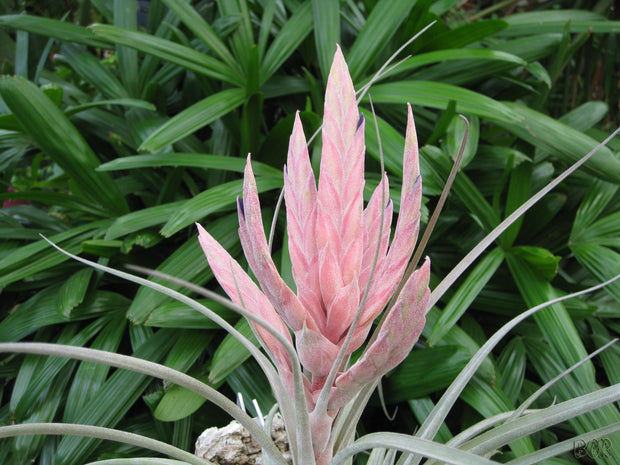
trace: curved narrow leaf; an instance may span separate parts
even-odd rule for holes
[[[237,85],[242,85],[237,76],[227,65],[212,57],[199,52],[189,47],[152,35],[110,25],[97,24],[90,27],[96,37],[100,37],[116,44],[126,46],[148,54],[156,56],[162,59],[210,77]]]
[[[161,234],[168,237],[188,226],[212,213],[229,207],[236,204],[236,200],[241,191],[242,180],[238,180],[216,186],[201,193],[184,203],[168,221],[161,230]],[[283,179],[265,178],[258,178],[257,183],[258,193],[265,192],[265,191],[282,187]]]
[[[521,36],[529,34],[552,33],[563,33],[568,22],[569,23],[571,32],[616,33],[620,31],[620,21],[610,21],[600,14],[584,10],[557,10],[550,11],[535,11],[515,14],[507,16],[504,20],[508,23],[509,27],[498,33],[497,36],[502,37]]]
[[[498,124],[528,142],[551,153],[568,163],[572,163],[582,158],[600,143],[596,140],[569,126],[541,113],[513,102],[502,102],[511,111],[518,115],[518,121],[511,121],[495,119]],[[614,157],[610,149],[603,147],[585,163],[583,169],[601,179],[615,183],[620,183],[620,160]]]
[[[116,159],[99,166],[98,170],[105,171],[123,170],[150,167],[158,167],[165,166],[178,167],[180,166],[222,170],[243,173],[247,163],[245,159],[218,155],[214,155],[198,153],[160,153],[156,154],[151,154],[131,156]],[[269,176],[281,178],[283,172],[264,163],[252,160],[252,169],[256,176]],[[2,194],[0,194],[0,199],[3,199]]]
[[[390,39],[396,32],[401,24],[406,20],[415,3],[408,0],[379,0],[373,7],[347,56],[349,70],[354,83],[358,80],[375,61]]]
[[[504,259],[504,254],[501,248],[496,248],[484,257],[469,274],[463,283],[452,297],[444,309],[436,323],[433,326],[428,341],[428,345],[434,345],[443,338],[446,333],[452,328],[469,307],[471,303],[485,286],[500,266]]]
[[[302,2],[294,13],[282,27],[269,47],[260,66],[259,75],[259,86],[262,86],[281,66],[284,62],[297,48],[312,30],[313,26],[312,6],[312,2]]]
[[[245,101],[245,91],[242,89],[227,89],[204,99],[187,108],[172,118],[153,133],[142,143],[138,150],[143,151],[149,151],[153,152],[164,148],[178,141],[235,109]]]
[[[72,23],[41,17],[21,14],[19,15],[8,15],[0,16],[0,26],[26,31],[32,33],[46,36],[69,42],[73,42],[88,46],[103,48],[110,48],[111,43],[105,40],[95,37],[91,30]]]
[[[236,61],[226,46],[218,36],[210,25],[206,22],[195,8],[190,3],[180,0],[162,0],[170,10],[174,12],[187,27],[190,30],[216,54],[232,69],[238,68]]]
[[[374,103],[381,103],[402,104],[407,101],[414,105],[440,109],[446,109],[452,99],[456,101],[456,111],[465,114],[470,114],[500,122],[516,124],[523,119],[516,111],[505,104],[473,91],[456,86],[439,82],[417,81],[401,81],[397,82],[377,85],[372,87],[372,98]]]
[[[99,59],[85,48],[74,44],[65,44],[61,49],[61,53],[56,56],[59,63],[68,64],[80,77],[94,86],[105,98],[114,99],[122,99],[130,97],[127,90],[110,70],[103,65]]]
[[[571,251],[575,254],[575,258],[591,273],[599,279],[604,280],[620,272],[620,254],[612,249],[607,247],[591,243],[572,244]],[[609,285],[606,290],[620,303],[620,284],[616,282]]]
[[[314,21],[314,36],[319,63],[324,81],[326,82],[331,66],[336,49],[336,45],[341,43],[340,32],[340,4],[339,0],[312,0],[312,9]]]
[[[446,61],[467,60],[477,61],[478,59],[482,64],[486,61],[494,61],[511,63],[517,66],[527,66],[527,62],[518,55],[497,50],[483,49],[451,49],[438,50],[430,52],[417,54],[405,60],[392,70],[382,75],[382,79],[394,75],[411,71],[427,65]],[[366,84],[370,79],[362,81],[361,85]]]

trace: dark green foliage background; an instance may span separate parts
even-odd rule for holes
[[[260,372],[241,347],[203,317],[161,295],[72,262],[40,240],[40,233],[65,249],[119,269],[130,263],[153,268],[213,289],[219,289],[199,248],[193,223],[199,221],[243,264],[235,211],[246,154],[251,152],[265,217],[269,223],[282,183],[282,170],[295,111],[299,110],[308,136],[320,127],[324,86],[336,43],[341,45],[357,88],[362,87],[403,43],[429,23],[437,22],[397,58],[412,56],[371,88],[392,195],[398,210],[406,102],[413,104],[420,143],[424,184],[424,225],[443,187],[464,131],[456,114],[465,114],[471,126],[463,163],[426,253],[431,256],[434,287],[483,236],[571,163],[588,153],[618,125],[618,22],[610,1],[580,2],[336,1],[208,1],[154,0],[139,24],[133,0],[61,2],[6,2],[0,11],[0,201],[26,201],[0,209],[0,341],[47,341],[104,349],[157,361],[208,381],[224,392],[257,399],[265,412],[274,401]],[[412,432],[473,353],[500,325],[533,305],[608,279],[620,272],[620,138],[616,138],[501,236],[429,313],[425,332],[412,355],[383,381],[383,396],[390,410],[399,405],[395,420],[378,420],[380,402],[374,399],[359,429]],[[229,418],[189,392],[148,377],[84,363],[36,356],[3,355],[0,359],[0,424],[59,421],[107,426],[143,434],[191,451],[197,435],[208,426],[226,424]],[[438,437],[442,442],[482,418],[515,408],[540,386],[620,333],[620,283],[586,297],[553,306],[519,326],[479,371]],[[0,464],[78,464],[97,459],[149,454],[128,446],[84,438],[27,436],[0,440]],[[620,382],[620,349],[617,344],[552,387],[536,406],[544,406]],[[617,406],[610,406],[510,445],[497,460],[505,461],[554,442],[620,420]],[[367,116],[367,193],[379,180],[379,147],[367,96],[360,105]],[[280,211],[274,251],[283,274],[290,281],[283,215]],[[248,325],[220,305],[205,303],[248,334]],[[620,463],[620,438],[614,438],[615,454],[597,463]],[[310,147],[316,167],[320,153],[320,137]],[[552,463],[579,463],[569,453]]]

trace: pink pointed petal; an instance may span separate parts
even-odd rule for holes
[[[330,341],[337,343],[345,336],[357,312],[360,303],[358,283],[355,278],[337,292],[327,308],[327,322],[326,329],[324,333]]]
[[[376,188],[365,210],[363,215],[365,229],[364,240],[364,249],[359,282],[360,292],[364,292],[371,273],[376,254],[377,260],[373,280],[380,279],[387,251],[390,233],[392,216],[392,203],[389,197],[389,186],[387,177],[385,174],[382,181]],[[381,215],[383,208],[383,225],[381,225]],[[377,247],[379,244],[379,250],[377,255]],[[384,203],[381,206],[382,198]],[[378,238],[381,232],[381,239]]]
[[[396,274],[400,277],[405,270],[416,243],[419,229],[420,213],[422,190],[422,185],[419,167],[419,154],[417,138],[411,107],[408,103],[408,120],[405,141],[403,175],[400,208],[393,241],[390,247],[388,258],[389,263],[387,272]]]
[[[316,465],[328,465],[331,460],[333,453],[333,446],[332,429],[335,416],[335,412],[312,412],[310,415],[310,424],[314,453],[315,453]]]
[[[196,224],[199,231],[199,241],[215,277],[232,301],[265,320],[292,343],[289,332],[269,301],[243,269],[213,237],[200,225]],[[291,376],[290,380],[292,383],[292,377],[289,356],[281,345],[272,335],[259,325],[254,325],[267,350],[273,355],[279,367]]]
[[[298,111],[296,115],[292,134],[290,138],[288,154],[284,177],[284,193],[287,217],[287,230],[289,241],[289,251],[291,259],[293,276],[297,287],[297,294],[306,311],[310,313],[320,329],[324,327],[324,316],[321,306],[320,291],[318,271],[318,254],[315,235],[316,225],[316,206],[317,191],[315,178],[313,173],[307,148],[307,144]]]
[[[333,365],[338,353],[339,347],[331,342],[322,334],[304,326],[301,330],[295,332],[295,338],[297,351],[301,362],[305,369],[312,373],[313,377],[323,377],[328,374]]]
[[[323,143],[319,181],[316,238],[318,251],[329,247],[331,253],[338,261],[342,278],[346,283],[358,275],[361,262],[361,254],[354,253],[363,249],[362,214],[363,210],[364,166],[364,121],[359,116],[353,85],[342,53],[338,47],[327,82],[322,138]]]
[[[316,329],[316,324],[311,315],[306,313],[298,298],[286,284],[279,274],[271,257],[264,230],[258,194],[249,156],[248,155],[244,178],[244,189],[243,200],[239,217],[240,223],[240,236],[245,255],[251,268],[259,282],[266,296],[289,327],[295,331],[300,329],[305,322],[307,326]]]
[[[361,323],[362,325],[375,318],[382,311],[398,285],[410,259],[416,242],[419,229],[421,199],[422,195],[422,183],[419,168],[419,154],[414,121],[410,105],[408,105],[408,121],[405,142],[403,176],[400,207],[394,238],[391,244],[379,279],[374,280],[368,302],[365,307]]]
[[[403,361],[409,353],[423,330],[425,321],[425,313],[430,297],[430,292],[428,285],[430,274],[430,263],[428,257],[420,269],[416,270],[407,281],[394,306],[391,310],[383,324],[377,338],[357,362],[344,373],[337,378],[335,384],[330,393],[329,409],[339,408],[343,406],[356,395],[363,386],[373,382]]]

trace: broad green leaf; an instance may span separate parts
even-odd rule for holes
[[[312,30],[313,25],[312,6],[311,2],[302,2],[293,14],[283,26],[276,36],[266,52],[260,67],[259,76],[260,76],[259,83],[261,87],[269,80],[298,47]]]
[[[238,85],[242,84],[235,73],[231,70],[229,66],[214,58],[199,52],[189,47],[152,35],[110,25],[97,24],[90,27],[96,37],[121,45],[133,48],[141,52],[152,55],[209,77]]]
[[[15,381],[15,386],[13,390],[10,405],[16,420],[23,421],[24,417],[34,404],[39,396],[49,387],[50,379],[54,379],[67,364],[74,363],[69,359],[57,357],[43,357],[32,355],[28,357],[36,361],[36,369],[31,373],[27,370],[21,371]],[[75,327],[65,326],[58,338],[54,342],[61,344],[83,346],[92,338],[101,331],[107,322],[105,319],[99,318],[75,335]]]
[[[461,395],[461,398],[484,417],[487,418],[506,411],[514,410],[514,407],[504,392],[499,388],[481,380],[478,376],[474,376]],[[524,455],[535,450],[531,440],[528,436],[526,436],[510,443],[509,446],[514,453],[518,456]]]
[[[403,61],[398,67],[383,75],[383,78],[402,73],[409,72],[424,66],[431,64],[440,63],[446,61],[467,60],[480,61],[481,64],[487,61],[495,61],[511,63],[517,66],[527,66],[527,62],[520,57],[511,53],[496,50],[484,49],[445,49],[435,51],[417,54]],[[362,81],[362,84],[368,83],[369,79]]]
[[[207,348],[213,336],[213,333],[205,334],[204,331],[186,329],[188,330],[180,330],[175,333],[181,336],[176,341],[165,360],[164,365],[182,372],[185,372],[191,368]]]
[[[529,199],[531,194],[531,185],[533,166],[529,163],[520,163],[511,171],[504,213],[504,217],[507,217],[515,211]],[[512,246],[518,235],[525,217],[521,216],[502,234],[501,243],[504,248],[508,248]]]
[[[269,0],[264,3],[262,12],[257,44],[260,63],[264,57],[268,39],[270,38],[271,32],[271,28],[273,24],[277,5],[275,0]]]
[[[91,277],[93,272],[93,268],[83,268],[70,276],[63,284],[60,289],[58,295],[58,310],[63,317],[69,320],[72,310],[78,305],[82,303],[86,294]]]
[[[467,59],[469,53],[476,51],[480,52],[488,50],[480,49],[461,49],[465,59],[461,60],[453,59],[416,71],[414,75],[415,79],[427,81],[438,81],[458,85],[463,85],[469,83],[476,83],[482,79],[501,75],[515,68],[515,63],[501,60],[485,60]],[[530,69],[536,61],[557,53],[558,44],[561,40],[557,35],[551,34],[512,39],[502,42],[494,42],[492,51],[508,53],[518,57],[530,64],[527,69],[544,82],[548,80],[548,73],[540,70]]]
[[[466,312],[470,305],[484,287],[493,276],[504,259],[504,253],[500,248],[496,248],[484,257],[468,275],[454,295],[450,299],[437,321],[433,326],[427,342],[431,347],[443,338],[446,333],[453,327],[461,316]]]
[[[504,392],[513,405],[515,405],[519,397],[525,376],[527,360],[526,359],[525,348],[521,338],[515,337],[508,342],[501,352],[497,360],[497,366],[501,374],[501,380],[500,387]]]
[[[125,46],[119,45],[116,49],[119,64],[118,69],[121,79],[125,88],[129,95],[136,97],[140,95],[138,87],[139,71],[138,73],[139,63],[138,54],[136,50]],[[130,0],[114,0],[113,5],[114,25],[120,27],[133,31],[137,31],[137,3]]]
[[[549,11],[539,11],[513,14],[506,17],[505,20],[510,26],[496,35],[502,37],[521,36],[529,34],[552,33],[562,33],[567,23],[570,23],[571,32],[614,33],[620,31],[620,21],[610,21],[600,14],[584,10],[558,10]]]
[[[516,111],[505,104],[473,91],[452,85],[438,82],[416,81],[402,81],[377,85],[372,87],[372,98],[374,103],[386,103],[403,105],[407,101],[414,105],[439,109],[445,109],[451,100],[456,100],[456,111],[468,115],[474,115],[506,124],[515,124],[522,118]]]
[[[165,421],[176,421],[187,417],[195,412],[206,402],[205,398],[183,387],[176,385],[172,385],[165,393],[158,405],[153,414],[158,420]],[[202,382],[208,383],[208,375],[198,375],[194,377]]]
[[[460,172],[456,177],[452,186],[452,190],[465,205],[479,225],[485,230],[490,231],[498,225],[500,221],[496,213],[486,200],[480,191],[474,183],[464,172]],[[421,151],[421,159],[427,159],[432,170],[443,179],[447,179],[453,163],[452,159],[442,151],[433,146],[424,146]]]
[[[120,106],[138,108],[147,110],[156,111],[156,106],[143,100],[128,98],[121,98],[119,99],[101,100],[88,102],[65,109],[65,115],[72,116],[80,112],[93,108],[104,106],[118,105]]]
[[[83,47],[73,44],[66,44],[61,49],[61,53],[58,57],[60,63],[66,63],[83,79],[91,84],[108,99],[122,99],[130,97],[126,88],[121,83],[93,54]]]
[[[4,101],[18,119],[36,145],[56,162],[72,179],[80,189],[80,194],[114,214],[122,214],[128,211],[127,203],[117,188],[112,178],[106,173],[99,173],[94,170],[100,163],[95,154],[79,132],[59,109],[31,82],[18,78],[3,76],[0,80],[0,93]]]
[[[81,248],[82,252],[108,258],[113,256],[117,254],[120,250],[123,244],[123,241],[117,240],[93,239],[82,241]]]
[[[587,229],[571,240],[571,245],[583,244],[593,244],[620,248],[620,212],[616,212],[601,219],[591,224]]]
[[[505,29],[508,25],[506,21],[497,19],[486,20],[467,23],[461,26],[441,32],[436,34],[422,46],[424,50],[433,50],[463,47],[478,41]]]
[[[340,29],[340,2],[337,0],[312,0],[312,10],[314,22],[314,37],[321,73],[326,83],[336,49],[336,44],[341,44]]]
[[[91,204],[86,202],[82,199],[77,198],[73,195],[58,192],[27,190],[29,191],[21,191],[4,193],[0,194],[0,201],[11,199],[15,199],[31,201],[59,207],[69,210],[81,212],[97,216],[107,216],[107,213],[100,206]]]
[[[450,345],[466,349],[469,353],[469,359],[480,349],[480,345],[468,334],[456,325],[438,342],[437,346]],[[490,358],[485,358],[477,372],[479,376],[489,381],[496,379],[497,375],[495,368]],[[436,323],[440,315],[439,310],[434,306],[426,315],[426,324],[422,333],[423,337],[428,338],[431,330]]]
[[[106,240],[113,240],[144,229],[164,223],[174,214],[185,201],[177,201],[169,203],[146,208],[118,217],[109,227],[105,237]]]
[[[616,343],[603,351],[599,356],[603,364],[609,384],[616,384],[620,383],[620,365],[616,362],[620,356],[620,348]],[[601,321],[597,319],[591,319],[590,323],[592,327],[593,334],[592,338],[597,348],[600,348],[612,340],[612,337]]]
[[[226,336],[213,355],[209,376],[209,382],[214,385],[218,385],[224,381],[226,377],[236,369],[250,357],[250,352],[242,346],[238,340],[230,335]],[[235,329],[258,345],[258,341],[256,339],[248,321],[242,317],[235,325]]]
[[[105,40],[95,37],[91,30],[72,23],[41,17],[21,14],[19,15],[8,15],[0,16],[0,26],[26,31],[32,33],[55,38],[64,41],[78,43],[83,45],[106,49],[111,47],[111,43]]]
[[[168,166],[175,167],[181,166],[230,171],[243,173],[247,163],[246,159],[215,155],[196,153],[155,153],[153,154],[130,156],[116,159],[101,165],[97,170],[104,171],[126,170],[139,168]],[[280,178],[282,177],[282,171],[274,168],[264,163],[252,160],[252,170],[256,176],[270,176]]]
[[[597,101],[590,101],[581,105],[560,117],[559,121],[571,127],[580,131],[586,131],[597,124],[607,116],[609,109],[607,105],[603,102]]]
[[[586,234],[592,230],[592,225],[614,197],[620,186],[599,180],[594,180],[588,189],[577,211],[571,233],[571,243],[579,243],[583,234]]]
[[[171,301],[160,305],[153,310],[144,322],[145,326],[158,327],[192,329],[218,329],[221,327],[213,322],[204,315],[191,308],[184,304],[177,301]],[[238,315],[222,305],[210,300],[202,299],[197,301],[219,315],[226,320],[231,323],[239,319]]]
[[[357,82],[362,77],[384,49],[389,40],[396,32],[401,24],[405,21],[414,5],[414,2],[403,0],[379,0],[373,7],[348,54],[345,54],[353,82]]]
[[[528,142],[551,153],[567,163],[574,163],[596,147],[599,143],[590,137],[550,117],[531,109],[512,102],[503,102],[509,109],[519,115],[519,123],[496,119],[496,123]],[[620,183],[620,160],[616,159],[608,148],[603,147],[584,164],[583,170],[601,179],[615,183]]]
[[[563,304],[559,303],[535,313],[533,317],[544,337],[549,342],[550,350],[566,367],[570,366],[587,357],[587,353],[576,329]],[[547,280],[543,278],[527,260],[512,253],[506,253],[506,260],[514,280],[528,306],[532,307],[557,297],[556,293]],[[583,386],[595,386],[593,368],[589,362],[576,369],[582,379]]]
[[[34,406],[36,410],[28,417],[28,422],[39,422],[44,423],[53,421],[62,405],[67,384],[71,378],[71,373],[74,368],[75,362],[70,361],[69,364],[62,368],[59,374],[50,381],[48,377],[46,384],[46,389],[38,406]],[[45,436],[22,435],[15,438],[15,450],[25,452],[26,457],[30,456],[30,460],[23,458],[26,462],[30,462],[39,454],[37,453],[44,445]]]
[[[401,132],[397,130],[384,120],[377,116],[373,116],[370,110],[359,108],[366,115],[370,115],[365,126],[365,137],[366,149],[369,155],[379,161],[380,157],[379,144],[375,127],[375,117],[378,126],[386,171],[391,175],[393,173],[402,178],[403,162],[404,139],[405,129]],[[444,179],[431,166],[425,156],[420,156],[420,168],[423,178],[423,191],[425,195],[439,195],[444,185]]]
[[[242,180],[231,181],[231,182],[216,186],[201,193],[184,203],[168,221],[161,230],[161,234],[167,237],[172,235],[195,222],[200,220],[212,213],[230,208],[236,201],[241,192]],[[281,179],[267,178],[259,178],[256,180],[258,193],[260,193],[281,187],[283,182]]]
[[[245,101],[245,91],[241,89],[228,89],[210,96],[192,105],[176,115],[164,124],[156,131],[143,141],[138,150],[155,152],[164,148],[176,142],[234,110]]]
[[[543,248],[531,246],[518,246],[510,249],[510,253],[526,261],[530,266],[532,270],[546,280],[552,280],[558,272],[558,265],[561,257],[553,255],[551,252]]]
[[[470,357],[469,351],[459,346],[443,345],[422,350],[415,350],[389,375],[384,383],[384,395],[387,403],[393,404],[431,394],[447,387],[466,364]],[[429,370],[432,365],[433,369]]]
[[[591,243],[574,244],[570,247],[576,258],[586,269],[600,281],[604,281],[620,273],[620,253],[610,248]],[[605,287],[605,290],[611,294],[620,303],[620,283],[617,281]]]

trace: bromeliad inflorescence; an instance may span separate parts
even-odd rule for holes
[[[373,323],[397,291],[411,257],[418,234],[422,191],[417,140],[412,113],[409,105],[404,156],[403,180],[399,213],[393,240],[389,243],[393,205],[389,197],[387,175],[382,179],[365,208],[363,199],[364,179],[364,118],[359,113],[352,81],[342,53],[338,47],[328,79],[325,100],[320,174],[317,187],[300,118],[296,116],[284,172],[284,187],[290,255],[296,292],[290,289],[279,274],[271,257],[264,231],[256,185],[249,156],[245,170],[243,198],[238,201],[239,233],[245,256],[260,285],[260,289],[233,258],[198,224],[199,240],[216,278],[233,301],[268,322],[290,341],[293,332],[296,350],[304,371],[304,384],[314,452],[317,463],[326,465],[333,453],[332,425],[337,414],[363,387],[373,383],[407,356],[423,329],[430,292],[428,287],[430,264],[429,259],[406,280],[383,322],[359,359],[348,367],[348,356],[362,345],[367,338]],[[275,363],[289,395],[293,396],[291,359],[280,343],[264,328],[254,325],[263,346]]]

